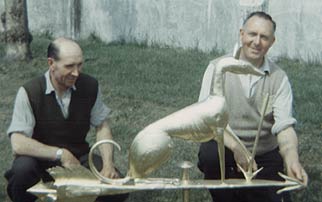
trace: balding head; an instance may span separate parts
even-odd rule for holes
[[[276,30],[276,23],[269,14],[266,13],[261,11],[257,11],[250,13],[246,18],[243,23],[243,26],[246,26],[247,22],[253,17],[257,17],[262,18],[271,22],[272,24],[273,34]]]
[[[70,39],[66,38],[60,37],[51,42],[48,47],[47,52],[47,57],[56,60],[60,60],[61,58],[61,56],[67,56],[77,54],[79,55],[80,53],[82,56],[82,51],[79,45],[74,41]]]
[[[49,67],[51,81],[56,91],[61,93],[65,91],[75,85],[77,79],[82,69],[83,63],[83,56],[82,51],[79,45],[74,41],[70,39],[62,38],[58,38],[50,43],[48,47],[48,57],[47,59]]]

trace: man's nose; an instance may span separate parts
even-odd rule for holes
[[[80,76],[79,75],[79,69],[76,67],[75,66],[72,72],[72,75],[76,77]]]
[[[256,36],[254,40],[254,43],[257,45],[261,44],[260,43],[260,36]]]

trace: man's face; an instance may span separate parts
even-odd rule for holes
[[[240,58],[245,60],[251,63],[257,67],[261,66],[265,55],[274,42],[275,40],[273,26],[272,22],[263,18],[256,16],[252,16],[246,23],[240,31],[240,37],[242,45]]]
[[[48,58],[48,62],[50,69],[51,80],[55,88],[55,89],[64,91],[65,90],[66,90],[74,85],[81,71],[83,63],[83,59],[82,52],[80,48],[76,46],[73,46],[73,44],[62,44],[60,48],[59,54],[59,58],[60,59],[56,60],[52,58]]]

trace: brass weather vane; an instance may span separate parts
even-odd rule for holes
[[[237,59],[238,51],[235,49],[234,57],[229,57],[219,60],[216,66],[215,74],[210,94],[207,99],[186,107],[163,118],[149,125],[137,134],[132,143],[129,150],[129,165],[128,172],[125,178],[119,179],[112,179],[104,177],[98,172],[93,163],[92,158],[93,152],[99,145],[107,143],[113,144],[120,149],[120,146],[115,142],[111,140],[103,140],[96,143],[92,146],[89,155],[89,160],[90,170],[80,166],[71,169],[56,167],[47,170],[54,178],[56,182],[46,183],[40,182],[27,191],[37,195],[40,201],[65,202],[89,202],[94,201],[98,196],[125,193],[136,191],[149,190],[159,190],[163,189],[172,190],[183,190],[183,202],[189,202],[189,189],[235,189],[247,187],[283,187],[277,192],[290,191],[296,189],[302,188],[303,184],[299,181],[281,174],[280,175],[285,181],[280,181],[252,179],[260,170],[253,173],[252,166],[263,119],[268,101],[268,95],[266,95],[261,113],[262,114],[252,154],[248,151],[228,125],[228,115],[225,103],[225,98],[223,92],[223,74],[228,71],[238,74],[246,74],[263,75],[263,73],[249,63]],[[173,138],[178,138],[186,140],[191,140],[195,142],[204,142],[213,139],[218,142],[218,149],[220,160],[221,180],[199,180],[189,179],[188,169],[193,165],[189,162],[185,162],[180,166],[183,170],[182,178],[146,178],[146,176],[158,168],[170,158],[173,147]],[[241,169],[246,179],[225,179],[224,166],[224,131],[238,142],[238,144],[244,149],[244,154],[248,160],[249,166],[247,170]]]

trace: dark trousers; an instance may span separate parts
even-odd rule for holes
[[[46,169],[56,166],[60,166],[60,163],[55,162],[51,161],[41,160],[31,157],[27,156],[17,156],[13,162],[11,169],[5,173],[5,177],[8,181],[7,192],[10,198],[14,202],[32,202],[36,201],[37,197],[25,191],[36,184],[42,179],[44,182],[53,181],[53,178],[46,171]],[[129,194],[121,194],[119,195],[110,195],[98,197],[96,201],[103,202],[120,202],[125,201]],[[94,163],[99,171],[102,167],[102,162],[100,157],[94,155]],[[79,159],[82,165],[88,168],[88,156],[86,155]]]
[[[242,188],[240,189],[228,189],[222,190],[210,189],[209,191],[214,202],[282,202],[292,202],[288,193],[280,194],[276,194],[277,188]],[[220,179],[220,172],[219,159],[217,147],[217,143],[212,140],[201,144],[199,151],[198,157],[199,157],[198,167],[204,174],[205,179]],[[256,163],[258,164],[258,168],[264,167],[264,169],[257,174],[256,179],[267,179],[271,180],[284,181],[278,174],[278,172],[283,172],[283,160],[279,153],[278,148],[272,151],[255,157]],[[234,160],[233,153],[229,149],[225,148],[225,167],[226,169],[225,178],[244,178],[242,173],[237,170],[236,164]]]

